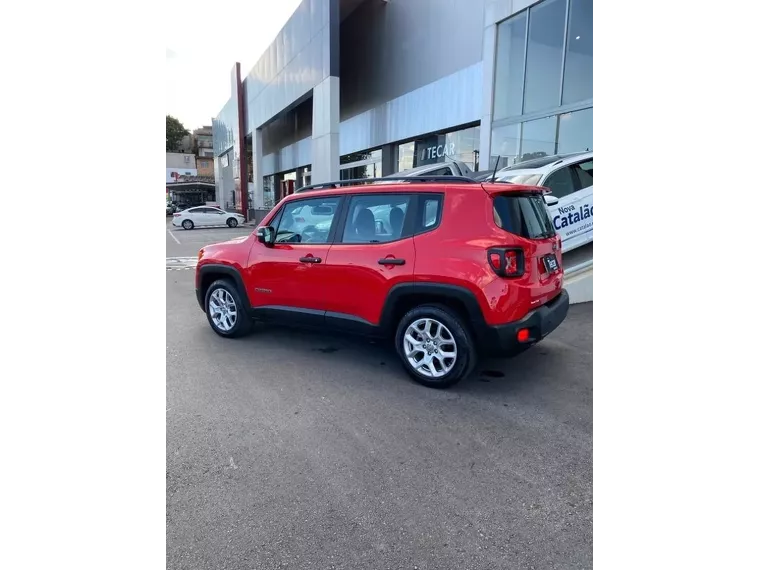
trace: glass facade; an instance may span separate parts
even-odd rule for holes
[[[528,29],[523,110],[525,114],[548,109],[558,106],[560,102],[562,60],[567,0],[546,0],[530,8]]]
[[[568,36],[567,41],[562,103],[567,104],[592,98],[593,72],[593,5],[592,0],[572,0],[570,4]]]
[[[407,143],[400,144],[398,148],[398,173],[420,166],[454,160],[466,163],[470,169],[477,170],[479,165],[479,147],[480,127],[476,126],[454,131],[432,134]]]
[[[362,179],[369,178],[377,178],[382,177],[382,149],[370,150],[345,155],[340,158],[340,180]]]
[[[273,208],[276,203],[274,183],[274,175],[263,176],[263,191],[264,209],[269,209]]]
[[[592,75],[593,57],[592,0],[544,0],[500,23],[497,32],[490,168],[494,167],[495,159],[500,156],[499,165],[510,165],[525,160],[553,154],[592,150]]]

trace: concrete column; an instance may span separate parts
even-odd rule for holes
[[[251,153],[253,164],[253,187],[252,191],[253,203],[249,205],[250,209],[258,210],[263,209],[264,205],[263,172],[262,133],[262,129],[255,129],[251,137],[252,152]]]
[[[313,92],[312,154],[312,183],[320,183],[339,179],[339,77],[330,76],[314,87]]]
[[[398,168],[398,144],[387,144],[382,147],[382,177],[396,173]]]
[[[483,90],[482,113],[480,127],[479,170],[490,170],[492,122],[493,96],[494,92],[496,47],[496,25],[489,25],[484,29],[483,36]]]

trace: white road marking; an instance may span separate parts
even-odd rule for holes
[[[197,266],[198,258],[196,257],[166,257],[166,269],[170,271],[171,270],[184,270],[193,269]]]
[[[170,230],[167,230],[167,231],[171,236],[177,244],[181,245],[181,243]]]

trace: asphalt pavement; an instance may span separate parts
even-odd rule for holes
[[[213,333],[194,297],[194,271],[178,269],[168,260],[194,256],[201,246],[250,233],[251,228],[182,231],[167,228],[167,569],[489,569],[592,568],[592,304],[572,306],[565,322],[541,344],[516,358],[483,361],[473,375],[447,391],[432,390],[412,383],[389,346],[360,339],[256,325],[253,334],[240,340],[224,340]]]

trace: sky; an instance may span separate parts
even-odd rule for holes
[[[230,76],[235,61],[241,62],[241,71],[244,78],[298,6],[302,0],[227,0],[219,5],[191,0],[177,5],[180,9],[170,14],[171,22],[166,28],[166,113],[178,118],[189,130],[211,124],[211,119],[216,116],[230,96]]]

